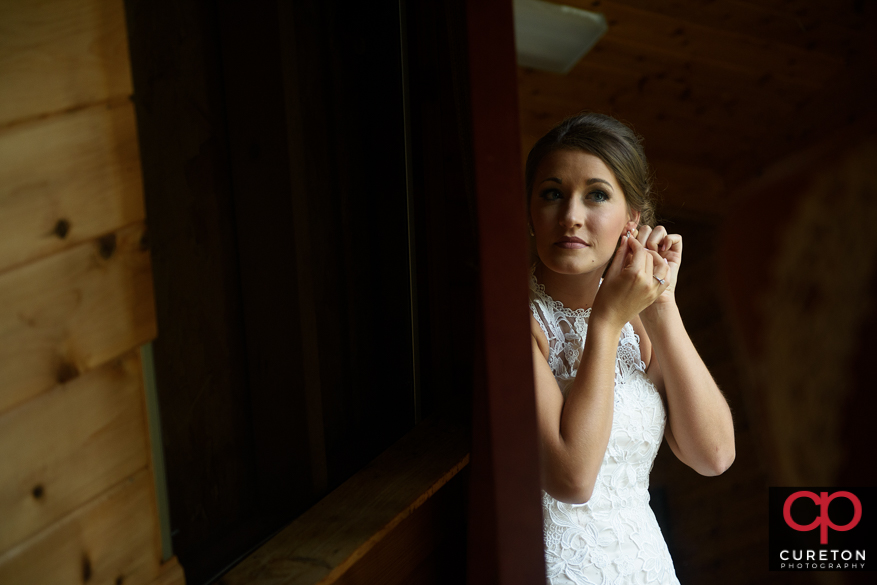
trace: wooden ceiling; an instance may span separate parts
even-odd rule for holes
[[[773,163],[822,139],[870,121],[875,91],[875,25],[877,6],[869,0],[562,0],[566,4],[604,14],[610,27],[602,39],[566,76],[519,67],[519,89],[524,157],[536,140],[562,118],[586,110],[608,113],[630,123],[643,138],[663,202],[662,213],[717,218],[723,216],[737,188],[758,176]]]

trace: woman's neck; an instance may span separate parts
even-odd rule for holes
[[[537,261],[535,272],[536,280],[545,288],[545,292],[555,300],[561,302],[565,308],[574,310],[591,308],[593,304],[601,280],[602,270],[597,270],[582,274],[571,275],[554,272],[547,268],[541,261]]]

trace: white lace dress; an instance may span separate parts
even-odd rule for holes
[[[623,328],[617,352],[613,419],[610,438],[591,498],[582,505],[561,503],[543,491],[544,539],[548,581],[550,585],[678,584],[671,557],[649,502],[648,484],[650,471],[662,440],[666,417],[661,397],[646,376],[639,348],[639,339],[628,322]],[[563,394],[576,375],[587,331],[590,310],[570,310],[547,295],[543,287],[531,275],[530,290],[530,308],[549,341],[549,364]]]

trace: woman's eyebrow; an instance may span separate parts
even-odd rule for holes
[[[586,181],[586,185],[591,185],[595,183],[602,183],[608,186],[609,188],[614,190],[611,183],[606,180],[599,178],[592,178]],[[549,177],[544,179],[539,183],[541,184],[547,182],[554,182],[558,184],[563,184],[562,179],[555,177]]]
[[[592,178],[585,182],[588,186],[589,185],[596,183],[603,183],[611,188],[612,188],[612,184],[607,181],[603,179],[599,178]]]

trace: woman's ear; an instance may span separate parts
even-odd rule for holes
[[[639,222],[641,218],[641,211],[631,210],[629,212],[629,220],[626,225],[626,230],[632,232],[639,227]]]

